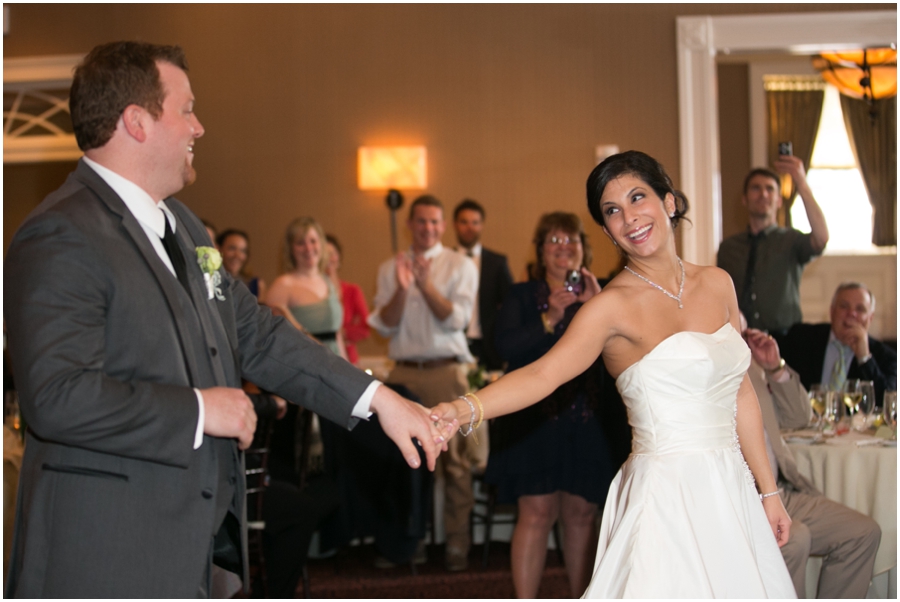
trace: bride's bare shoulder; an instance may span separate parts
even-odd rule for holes
[[[627,303],[628,299],[634,287],[629,286],[626,280],[622,278],[621,272],[602,288],[601,292],[594,297],[591,302],[596,301],[595,306],[601,306],[609,309],[622,304]]]
[[[734,290],[733,282],[729,274],[722,269],[715,266],[703,266],[685,263],[686,275],[689,279],[693,276],[703,287],[709,287],[715,290],[725,292]]]
[[[620,334],[623,327],[633,314],[635,289],[622,279],[620,274],[613,278],[600,292],[587,302],[579,312],[592,317],[598,325],[606,325],[609,335]]]

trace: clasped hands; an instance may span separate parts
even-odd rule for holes
[[[413,468],[418,468],[421,463],[419,454],[413,441],[424,451],[428,468],[433,472],[438,454],[447,450],[447,442],[458,429],[458,422],[452,419],[442,420],[429,418],[433,411],[402,397],[387,386],[381,385],[376,390],[369,409],[378,416],[381,427],[387,436],[396,444],[407,463]],[[211,436],[237,439],[239,449],[244,450],[251,445],[256,428],[257,418],[251,401],[243,390],[229,387],[213,387],[202,391],[204,406],[204,433]]]

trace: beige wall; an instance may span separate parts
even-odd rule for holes
[[[252,238],[252,267],[269,282],[278,274],[282,231],[291,218],[312,214],[341,239],[345,249],[344,278],[360,283],[371,300],[377,265],[390,253],[388,218],[382,195],[356,190],[355,159],[358,145],[421,144],[428,148],[429,190],[451,207],[463,197],[477,198],[488,209],[485,244],[508,254],[514,274],[520,277],[529,258],[528,240],[540,214],[552,210],[574,211],[589,223],[582,190],[598,144],[617,144],[622,150],[641,149],[660,159],[677,181],[679,174],[675,21],[677,15],[884,9],[886,5],[837,4],[769,5],[264,5],[14,5],[10,5],[10,33],[4,39],[4,57],[81,53],[102,42],[128,38],[183,45],[189,59],[197,113],[207,132],[196,147],[197,183],[179,195],[195,212],[222,227],[246,228]],[[4,168],[4,250],[17,223],[65,171],[56,165],[39,175],[30,167]],[[618,261],[597,225],[587,228],[595,247],[595,273],[606,275]],[[382,345],[372,342],[362,350],[376,353]]]
[[[721,179],[722,193],[722,219],[723,239],[746,229],[748,218],[747,212],[741,201],[743,182],[751,164],[750,151],[750,112],[748,74],[749,70],[747,64],[719,64],[717,70],[719,92],[718,99]]]

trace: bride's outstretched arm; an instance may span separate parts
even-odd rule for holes
[[[614,314],[603,299],[604,295],[600,294],[589,301],[578,311],[563,336],[546,354],[536,361],[504,376],[496,382],[476,393],[483,406],[485,420],[517,411],[544,399],[559,386],[580,374],[590,366],[601,353],[610,329],[609,316]],[[471,407],[465,401],[458,400],[440,404],[432,409],[432,420],[442,420],[448,423],[455,419],[462,424],[468,424],[472,418]]]

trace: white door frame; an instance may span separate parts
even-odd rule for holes
[[[677,17],[677,43],[681,178],[680,187],[691,201],[692,209],[689,215],[693,223],[682,230],[682,254],[687,261],[704,265],[714,265],[717,248],[722,238],[721,187],[717,101],[716,57],[717,53],[748,52],[777,52],[807,54],[824,50],[897,45],[897,11],[846,12],[733,16]]]

